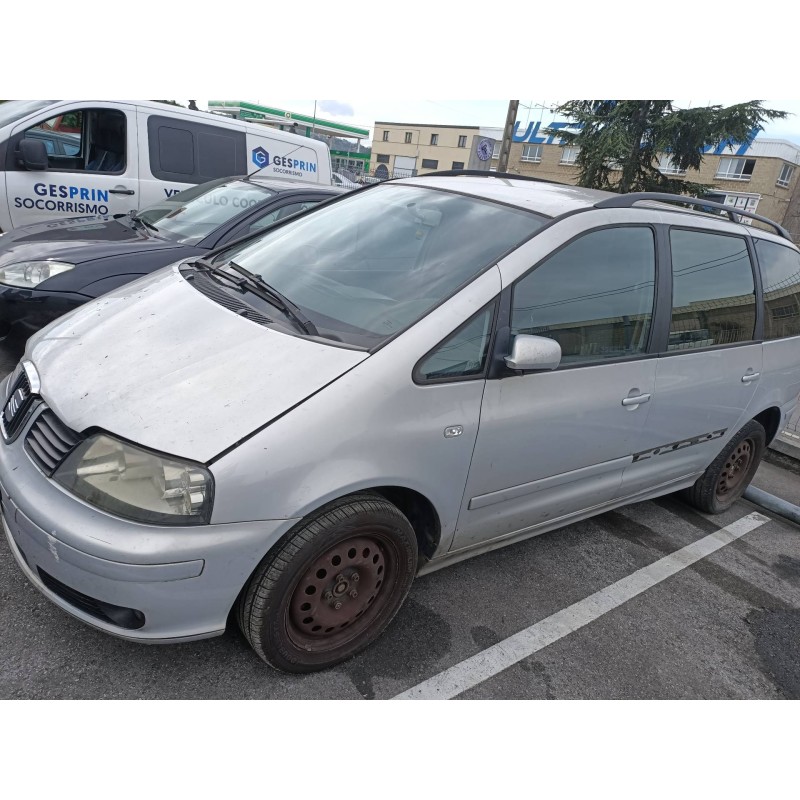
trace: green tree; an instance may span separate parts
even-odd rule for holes
[[[750,143],[765,122],[788,117],[786,112],[763,108],[762,101],[751,101],[727,107],[717,105],[677,110],[669,100],[573,100],[556,107],[554,112],[580,125],[578,132],[548,129],[545,133],[558,135],[566,145],[581,147],[575,162],[579,169],[578,185],[620,192],[653,191],[681,194],[703,193],[710,186],[663,175],[659,172],[658,165],[661,156],[668,153],[680,171],[700,168],[705,146],[716,147],[723,143]]]

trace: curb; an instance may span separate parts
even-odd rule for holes
[[[785,500],[755,487],[749,486],[743,494],[743,498],[758,506],[800,525],[800,507]]]
[[[769,447],[781,454],[800,462],[800,437],[793,441],[783,433],[779,433],[770,444]]]

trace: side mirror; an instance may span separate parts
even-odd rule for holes
[[[28,138],[24,138],[19,142],[20,163],[28,170],[34,170],[39,171],[48,169],[48,158],[46,148],[44,142],[38,139]]]
[[[510,369],[518,371],[554,370],[559,366],[562,354],[560,345],[553,339],[532,335],[518,334],[515,338],[511,354],[505,357],[505,362]]]

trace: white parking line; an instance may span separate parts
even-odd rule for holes
[[[609,586],[488,648],[398,695],[394,699],[450,699],[482,682],[593,621],[696,562],[769,521],[768,517],[755,512],[639,570]]]

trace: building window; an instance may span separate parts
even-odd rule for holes
[[[465,148],[467,143],[467,137],[466,135],[462,135],[458,137],[458,147],[461,148]]]
[[[673,163],[672,158],[669,154],[662,154],[659,159],[658,168],[661,173],[665,175],[685,175],[687,170],[681,170]]]
[[[580,148],[578,147],[568,147],[566,146],[562,148],[562,153],[560,161],[560,164],[566,164],[568,165],[575,164]]]
[[[794,167],[788,164],[784,164],[776,184],[781,187],[788,188],[794,171]]]
[[[464,169],[464,163],[466,162],[461,162],[456,161],[452,162],[452,169],[457,170]]]
[[[439,135],[437,134],[431,134],[430,141],[430,146],[434,146],[438,145],[438,141]]]
[[[492,155],[492,159],[499,159],[502,143],[500,140],[496,140],[494,144],[493,154]]]
[[[754,169],[755,163],[754,159],[721,158],[717,172],[715,177],[730,180],[734,180],[749,181]]]
[[[422,169],[434,169],[438,168],[438,160],[428,159],[422,159]]]
[[[412,142],[412,133],[410,132],[406,132],[405,134],[405,138],[404,140],[406,144],[411,144]]]
[[[389,133],[388,129],[383,131],[383,136],[382,140],[385,142],[389,142]]]
[[[540,163],[542,159],[542,152],[543,150],[542,145],[524,145],[521,158],[521,161],[532,163]]]
[[[388,154],[376,154],[376,159],[377,163],[389,163],[390,157]]]

